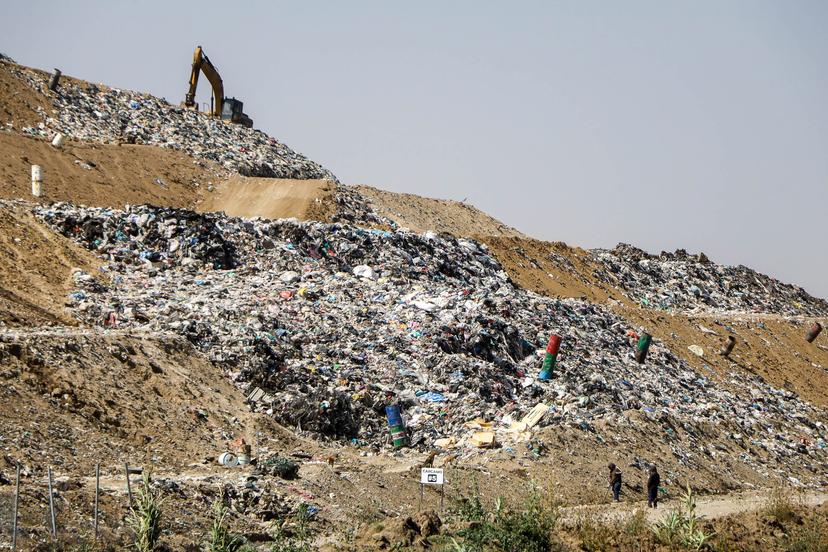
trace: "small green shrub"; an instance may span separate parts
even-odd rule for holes
[[[205,545],[205,552],[239,552],[245,544],[245,539],[239,535],[235,535],[230,532],[226,525],[227,510],[223,503],[221,496],[213,504],[213,519],[209,533]]]
[[[536,552],[552,550],[555,544],[552,539],[552,533],[558,518],[558,504],[552,501],[544,501],[539,493],[533,489],[524,503],[511,508],[502,498],[495,499],[488,508],[477,492],[477,487],[473,486],[471,495],[462,496],[457,502],[452,514],[458,519],[469,524],[456,535],[462,540],[453,538],[449,550],[479,551],[492,549],[510,552]]]
[[[691,550],[700,550],[710,548],[711,539],[716,533],[707,533],[701,528],[696,511],[696,503],[695,496],[688,484],[682,505],[678,509],[671,512],[663,519],[652,526],[651,530],[660,542],[673,548],[678,545]]]
[[[594,515],[589,515],[583,514],[577,519],[576,526],[576,531],[581,543],[581,548],[588,552],[601,552],[610,549],[610,545],[612,540],[613,528],[608,524]]]
[[[646,532],[648,527],[647,514],[645,510],[639,508],[628,518],[626,520],[623,526],[623,530],[627,535],[636,536],[641,536]]]
[[[287,531],[288,520],[277,524],[274,535],[274,543],[270,552],[310,552],[311,548],[311,533],[309,525],[312,515],[308,504],[302,503],[299,507],[297,512],[290,521],[292,521],[294,526],[290,532]]]
[[[298,475],[299,467],[296,463],[289,459],[281,457],[274,457],[264,462],[264,468],[270,473],[283,479],[290,480],[295,479]]]
[[[137,490],[126,521],[133,534],[133,547],[140,552],[154,552],[157,548],[161,530],[162,511],[163,499],[160,494],[151,488],[151,475],[146,471],[143,475],[143,486]]]

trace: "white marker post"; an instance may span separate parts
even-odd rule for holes
[[[43,193],[43,173],[41,165],[32,165],[31,168],[32,196],[37,197],[41,197]]]
[[[421,509],[424,496],[424,491],[425,485],[436,485],[440,486],[441,493],[440,510],[442,513],[444,501],[444,468],[421,468],[421,476],[420,480],[421,490],[420,509]]]

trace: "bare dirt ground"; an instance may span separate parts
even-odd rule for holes
[[[713,519],[759,511],[767,507],[776,490],[767,489],[745,492],[737,492],[724,495],[703,496],[696,499],[696,515],[701,518]],[[667,517],[671,512],[683,506],[681,498],[676,498],[659,502],[658,509],[648,508],[646,501],[626,501],[598,506],[590,505],[583,505],[564,508],[563,517],[571,522],[584,514],[597,514],[606,520],[621,520],[639,509],[645,509],[647,520],[654,523]],[[828,502],[828,494],[824,491],[808,491],[795,496],[797,503],[807,508],[813,508]]]
[[[9,125],[14,129],[19,130],[24,127],[36,125],[43,120],[40,112],[52,115],[52,107],[47,98],[28,87],[9,71],[8,65],[0,64],[0,125]]]
[[[418,195],[389,192],[368,186],[361,185],[354,188],[370,202],[371,206],[381,215],[395,221],[399,227],[404,227],[417,232],[433,231],[438,233],[444,232],[463,237],[469,237],[479,234],[498,236],[524,236],[519,231],[504,224],[469,204],[451,200],[442,200],[422,197]]]
[[[0,209],[0,325],[19,326],[54,324],[75,325],[74,319],[66,313],[63,306],[68,293],[73,287],[71,276],[74,267],[92,272],[99,264],[98,260],[90,253],[62,236],[54,233],[44,226],[24,207],[6,209]]]
[[[330,211],[332,194],[335,184],[325,180],[301,180],[275,179],[234,176],[218,183],[214,191],[206,195],[203,201],[196,207],[200,212],[215,211],[222,211],[229,215],[249,218],[258,217],[270,219],[287,218],[296,218],[300,220],[310,220],[327,221],[333,213]]]
[[[46,202],[70,201],[84,205],[122,208],[126,204],[150,203],[155,205],[192,208],[206,192],[207,186],[224,180],[226,173],[206,161],[196,161],[181,152],[147,146],[123,144],[119,145],[81,143],[69,140],[60,151],[52,146],[48,141],[12,133],[0,132],[0,198]],[[31,167],[35,164],[42,166],[44,182],[44,194],[39,200],[31,195]]]
[[[56,328],[51,330],[8,330],[0,332],[0,359],[2,366],[4,405],[0,419],[0,432],[4,437],[5,450],[31,469],[48,464],[58,466],[66,472],[87,471],[96,463],[113,466],[126,462],[136,464],[151,463],[170,468],[213,459],[215,450],[223,450],[229,438],[254,436],[254,417],[245,406],[243,396],[208,359],[194,352],[192,346],[178,336],[126,333],[118,331]]]

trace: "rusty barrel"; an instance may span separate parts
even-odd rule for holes
[[[642,332],[637,343],[635,357],[636,361],[640,364],[644,364],[651,343],[652,337],[648,332]]]
[[[819,322],[814,322],[806,336],[806,340],[810,343],[814,341],[821,332],[823,328]]]
[[[734,348],[736,343],[736,340],[734,336],[728,336],[727,341],[723,346],[720,352],[721,356],[728,357]]]
[[[48,89],[54,92],[57,90],[62,73],[59,69],[55,68],[54,73],[52,74],[48,83]]]

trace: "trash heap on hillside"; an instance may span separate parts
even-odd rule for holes
[[[465,447],[472,427],[506,428],[542,403],[539,426],[564,425],[594,433],[597,424],[656,423],[667,429],[652,438],[683,434],[693,446],[676,443],[675,454],[688,460],[713,439],[749,441],[772,459],[826,468],[826,415],[789,393],[737,374],[724,386],[697,372],[656,341],[644,366],[633,361],[634,328],[602,307],[577,300],[554,300],[517,288],[481,244],[443,235],[363,229],[347,225],[237,219],[224,216],[142,206],[123,211],[56,205],[35,208],[36,214],[56,230],[104,256],[107,261],[100,274],[77,273],[69,304],[78,317],[91,325],[173,332],[185,336],[221,367],[264,410],[289,427],[376,446],[386,441],[385,405],[402,404],[414,447],[429,447],[441,438]],[[536,379],[550,332],[564,336],[554,379],[545,383]],[[703,441],[713,423],[717,430]]]
[[[44,114],[44,125],[22,129],[26,133],[51,139],[56,131],[76,140],[107,143],[136,143],[153,145],[182,151],[196,158],[208,159],[243,175],[279,178],[338,180],[331,172],[261,131],[226,123],[212,116],[168,104],[165,100],[146,94],[94,85],[63,78],[56,92],[47,91],[48,76],[9,64],[9,69],[35,89],[51,98],[58,113],[55,119]]]
[[[720,312],[737,311],[783,315],[828,316],[828,302],[810,295],[798,286],[786,284],[741,265],[734,267],[712,263],[703,253],[692,255],[681,249],[673,253],[663,252],[659,255],[651,255],[628,244],[620,244],[611,250],[592,250],[593,258],[602,266],[593,273],[598,279],[622,289],[634,300],[649,308],[698,312]]]

